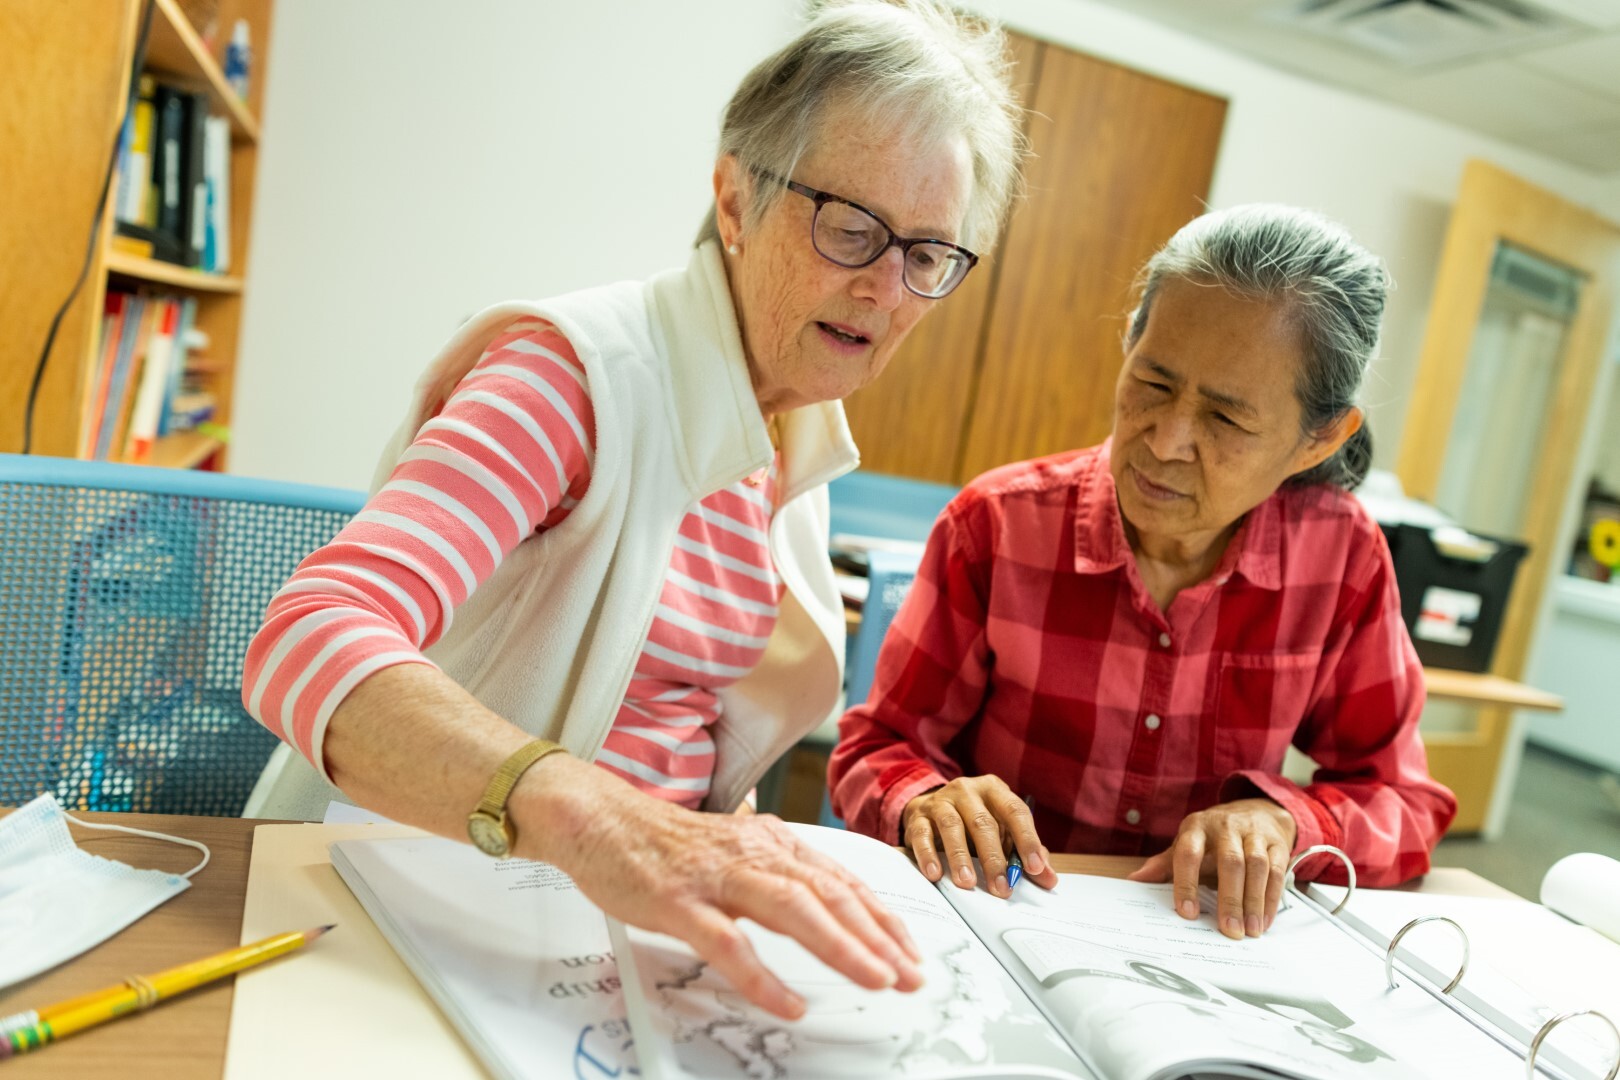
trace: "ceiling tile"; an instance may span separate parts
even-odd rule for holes
[[[1535,6],[1551,10],[1601,29],[1620,29],[1620,0],[1534,0]]]
[[[1610,34],[1580,42],[1530,51],[1516,58],[1517,62],[1542,72],[1620,100],[1620,34]]]
[[[1537,132],[1522,137],[1520,142],[1527,147],[1598,173],[1620,173],[1620,123]]]
[[[1620,100],[1600,95],[1525,67],[1499,61],[1468,66],[1443,73],[1415,77],[1390,86],[1383,96],[1405,105],[1505,139],[1514,139],[1530,133],[1620,122]]]

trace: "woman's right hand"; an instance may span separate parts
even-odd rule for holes
[[[1044,888],[1053,888],[1059,880],[1037,835],[1029,807],[995,775],[958,778],[908,801],[900,817],[904,844],[912,852],[919,868],[931,882],[941,880],[940,848],[952,870],[952,880],[959,888],[973,889],[977,881],[971,858],[977,852],[991,893],[1004,899],[1012,894],[1006,878],[1008,845],[1020,854],[1024,876]]]
[[[697,813],[647,796],[598,768],[562,755],[553,755],[528,771],[518,787],[535,813],[516,817],[520,840],[544,831],[534,856],[558,865],[601,910],[623,922],[684,940],[754,1004],[789,1020],[802,1016],[806,1003],[763,965],[736,919],[744,918],[791,937],[832,968],[867,989],[913,990],[921,985],[920,954],[900,920],[881,905],[870,889],[833,861],[806,846],[776,816]]]

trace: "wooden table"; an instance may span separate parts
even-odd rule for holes
[[[191,887],[78,959],[0,992],[0,1017],[118,983],[129,974],[146,975],[234,947],[239,942],[253,828],[264,821],[169,815],[81,813],[86,821],[115,823],[194,839],[207,845],[213,853],[207,866],[193,877]],[[234,980],[228,978],[143,1014],[109,1023],[3,1065],[5,1079],[133,1077],[217,1080],[222,1075]],[[193,849],[158,840],[69,826],[81,850],[138,866],[180,873],[195,865],[200,855]]]
[[[191,838],[207,844],[213,852],[209,864],[193,878],[193,886],[98,947],[63,966],[0,993],[0,1017],[120,982],[128,974],[148,974],[236,946],[239,940],[253,829],[266,821],[165,815],[84,813],[77,815],[88,821],[116,823]],[[222,1076],[234,979],[221,981],[136,1016],[109,1023],[5,1064],[4,1080],[117,1077],[121,1080],[218,1080]],[[153,839],[75,828],[71,830],[83,850],[139,866],[181,871],[195,864],[195,851]],[[1513,897],[1511,893],[1466,870],[1438,868],[1423,880],[1405,887],[1440,893]],[[1122,878],[1142,862],[1134,857],[1055,855],[1053,861],[1058,870]]]

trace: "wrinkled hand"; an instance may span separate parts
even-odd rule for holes
[[[568,778],[573,807],[587,807],[571,837],[547,855],[571,876],[584,894],[615,919],[684,940],[751,1002],[784,1018],[795,1019],[804,1013],[805,1002],[762,964],[736,919],[748,917],[765,928],[792,937],[823,962],[865,988],[912,990],[922,985],[921,955],[901,922],[845,869],[801,843],[775,815],[701,814],[651,798],[590,766]]]
[[[901,823],[905,846],[913,853],[918,866],[930,881],[939,882],[942,872],[938,854],[940,848],[952,869],[952,880],[959,888],[972,889],[977,881],[970,859],[976,851],[984,870],[990,893],[1006,899],[1012,893],[1006,879],[1008,845],[1017,850],[1023,863],[1024,876],[1044,888],[1052,888],[1059,880],[1049,861],[1049,853],[1039,840],[1029,808],[995,775],[959,778],[909,801],[902,813]]]
[[[1213,875],[1217,883],[1217,927],[1227,938],[1258,937],[1274,920],[1284,886],[1287,863],[1297,835],[1297,825],[1287,811],[1270,799],[1250,798],[1221,804],[1183,818],[1171,847],[1147,860],[1142,867],[1129,876],[1130,880],[1153,882],[1174,881],[1174,907],[1184,918],[1196,919],[1199,909],[1197,894],[1200,880]]]

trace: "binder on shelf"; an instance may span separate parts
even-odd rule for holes
[[[210,116],[205,123],[204,171],[205,175],[205,196],[207,205],[205,246],[203,260],[203,268],[218,273],[228,273],[231,264],[230,225],[230,127],[227,118]]]
[[[158,258],[185,265],[188,193],[185,180],[186,158],[184,152],[186,125],[185,100],[181,93],[160,82],[155,88],[156,134],[153,169],[153,184],[156,194],[156,218],[152,226],[152,237]]]
[[[203,268],[207,240],[208,210],[206,172],[206,135],[209,116],[209,99],[206,93],[184,94],[186,130],[182,149],[185,157],[183,180],[186,187],[185,216],[183,223],[184,261],[187,266]]]

